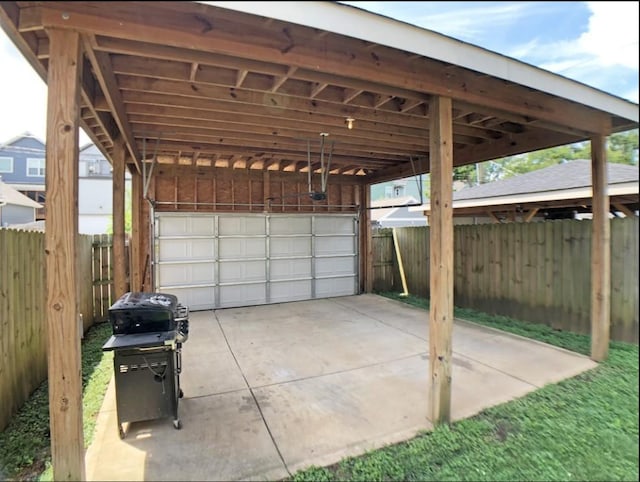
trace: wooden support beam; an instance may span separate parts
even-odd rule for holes
[[[199,71],[199,64],[196,62],[195,62],[191,64],[189,80],[193,83],[196,79],[197,72]]]
[[[358,191],[356,191],[356,203],[360,209],[360,218],[361,260],[361,272],[364,278],[360,283],[362,288],[365,293],[371,293],[373,289],[373,249],[371,219],[371,210],[369,209],[371,202],[370,185],[362,183]]]
[[[635,213],[625,205],[620,203],[613,203],[613,205],[616,209],[616,210],[621,212],[627,217],[634,217]]]
[[[265,214],[271,210],[271,202],[269,201],[270,195],[270,172],[267,170],[263,170],[263,192],[264,200],[262,201],[264,204],[264,209]]]
[[[131,184],[132,188],[131,197],[131,205],[132,209],[131,224],[130,261],[130,290],[136,292],[142,290],[142,237],[140,227],[143,221],[142,216],[143,190],[143,182],[142,175],[137,172],[131,172]]]
[[[93,50],[96,43],[95,37],[91,35],[87,35],[84,39],[85,52],[91,63],[99,84],[106,99],[114,119],[126,144],[130,154],[140,172],[140,155],[130,126],[127,120],[125,109],[118,86],[118,82],[111,66],[111,62],[108,54]]]
[[[46,274],[46,305],[50,428],[53,477],[56,481],[85,480],[82,399],[81,353],[80,344],[82,329],[79,322],[77,253],[78,225],[78,157],[80,86],[82,60],[79,34],[73,31],[53,29],[48,31],[50,42],[50,62],[48,74],[48,88],[46,154],[47,227],[45,234]]]
[[[290,76],[291,76],[296,72],[297,68],[295,67],[290,67],[288,70],[287,74],[283,76],[275,78],[274,83],[271,89],[271,92],[274,93],[288,80]]]
[[[539,211],[539,208],[533,208],[523,217],[523,221],[527,223],[531,221]]]
[[[249,71],[245,69],[239,69],[236,76],[235,87],[237,88],[241,87],[241,86],[245,79]]]
[[[314,98],[323,90],[330,84],[326,83],[315,83],[317,84],[312,87],[310,94],[310,98]]]
[[[591,291],[591,358],[596,361],[604,361],[608,355],[610,335],[610,235],[609,204],[609,197],[607,193],[607,183],[606,141],[604,136],[600,135],[591,137],[591,159],[593,194],[592,208],[593,212],[592,230]]]
[[[345,88],[344,91],[343,104],[347,104],[350,102],[363,92],[364,91],[359,89]]]
[[[452,119],[452,99],[438,96],[433,98],[430,104],[430,133],[431,184],[430,255],[430,308],[429,337],[430,341],[429,360],[430,370],[431,420],[433,424],[449,423],[451,419],[452,334],[453,324],[453,241],[452,177],[453,169]]]
[[[375,95],[373,101],[373,106],[376,110],[389,102],[396,97],[392,96],[386,95]]]
[[[501,220],[491,211],[487,211],[486,213],[490,219],[491,219],[494,224],[500,224],[501,222]]]
[[[410,99],[405,99],[404,103],[401,104],[400,112],[405,113],[411,110],[419,105],[424,103],[424,101],[422,100]]]
[[[115,261],[113,265],[114,289],[114,299],[121,297],[127,290],[125,258],[125,165],[126,147],[122,138],[118,138],[114,144],[113,155],[112,153],[113,169],[112,185],[113,191],[112,203],[113,207],[112,217],[113,221],[113,253]]]

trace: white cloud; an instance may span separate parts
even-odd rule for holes
[[[589,22],[589,28],[578,40],[578,45],[587,53],[595,55],[602,66],[613,66],[618,65],[632,68],[637,70],[639,66],[639,2],[588,2],[588,6],[592,12]]]
[[[488,24],[494,30],[499,29],[503,26],[511,24],[519,18],[524,17],[531,5],[524,3],[514,3],[506,2],[503,4],[475,7],[468,5],[461,8],[443,12],[419,15],[411,19],[412,23],[428,29],[444,33],[449,36],[468,41],[472,41],[486,34]]]
[[[638,103],[638,2],[588,2],[588,7],[591,13],[585,32],[573,39],[557,42],[545,42],[542,37],[535,38],[524,44],[513,46],[506,54],[514,58],[518,58],[544,69],[576,80]]]
[[[499,29],[503,26],[511,24],[518,19],[525,17],[532,8],[539,8],[538,4],[529,2],[508,2],[493,4],[483,3],[475,7],[472,2],[458,5],[445,2],[382,2],[354,1],[352,2],[342,2],[356,7],[444,34],[460,40],[471,42],[485,36],[488,31]]]

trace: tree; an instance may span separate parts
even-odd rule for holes
[[[591,158],[591,142],[581,142],[574,144],[556,147],[519,155],[511,156],[482,163],[480,183],[509,178],[521,174],[568,161]],[[609,162],[634,165],[638,165],[638,129],[614,134],[607,138],[607,158]],[[460,178],[471,179],[469,174],[474,165],[458,167]],[[469,185],[476,184],[469,181]]]
[[[608,148],[608,161],[613,162],[634,165],[638,165],[638,150],[639,146],[638,133],[638,129],[637,129],[623,133],[614,134],[609,137]]]

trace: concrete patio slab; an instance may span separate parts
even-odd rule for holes
[[[350,309],[330,300],[319,300],[312,302],[281,304],[274,317],[262,317],[258,309],[220,310],[215,314],[250,386],[262,386],[352,369],[425,352],[427,348],[423,340],[413,335],[404,333],[369,316]],[[301,306],[309,307],[309,314],[300,311]],[[243,317],[238,316],[239,311],[245,313]]]
[[[428,412],[428,312],[374,294],[348,297],[191,313],[190,336],[182,351],[183,370],[180,379],[185,395],[178,406],[183,429],[175,430],[169,419],[130,423],[126,439],[118,439],[114,382],[110,385],[98,419],[94,441],[86,453],[87,480],[278,480],[311,465],[327,465],[353,455],[413,437],[418,433],[432,428]],[[525,395],[538,388],[597,366],[585,356],[456,319],[453,336],[452,417],[456,420],[474,415],[484,409]]]
[[[368,450],[410,438],[418,431],[432,429],[424,402],[428,365],[427,357],[423,354],[323,376],[263,387],[255,389],[256,398],[275,441],[291,473],[310,465],[327,465],[348,456],[361,454]]]

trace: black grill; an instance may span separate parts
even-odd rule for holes
[[[138,292],[129,292],[124,295],[113,304],[109,310],[109,315],[114,335],[126,335],[143,333],[176,331],[178,336],[184,339],[180,342],[184,343],[188,334],[188,309],[179,303],[177,297],[171,294]]]
[[[175,428],[182,428],[178,415],[178,401],[183,395],[180,385],[179,377],[181,370],[181,345],[187,341],[189,329],[188,308],[180,304],[176,296],[164,293],[129,292],[116,301],[109,310],[109,317],[112,327],[113,334],[103,347],[105,351],[110,350],[114,351],[114,373],[115,377],[118,427],[120,437],[124,439],[123,423],[171,417]]]

